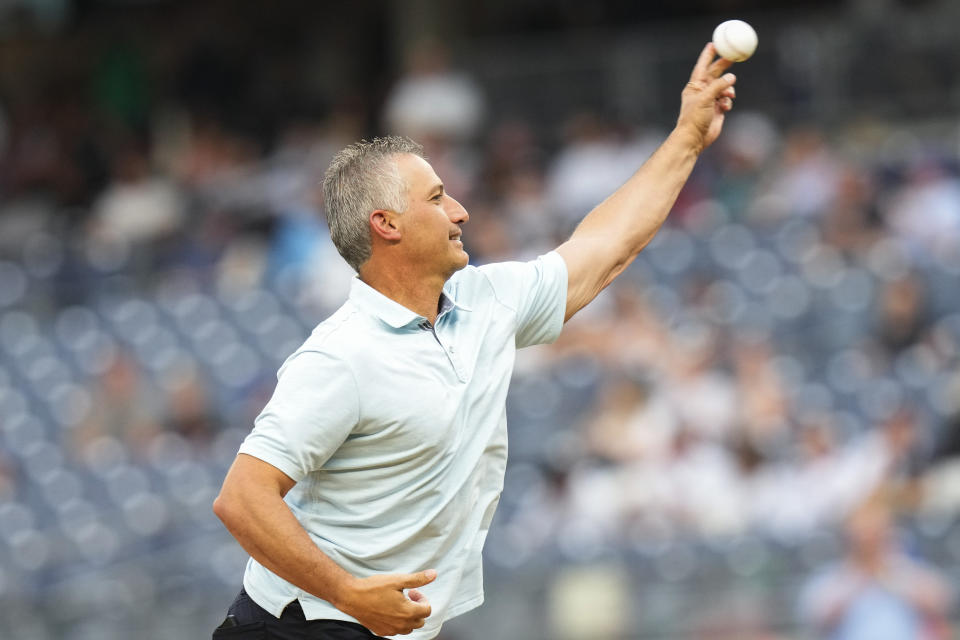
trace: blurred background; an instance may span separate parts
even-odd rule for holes
[[[472,212],[463,237],[474,263],[533,257],[556,246],[584,214],[630,175],[670,131],[691,65],[718,22],[735,17],[751,21],[761,37],[755,58],[736,67],[738,100],[720,141],[703,156],[664,229],[616,284],[572,321],[557,344],[521,351],[508,405],[511,452],[503,499],[486,547],[486,605],[445,625],[442,640],[622,639],[949,638],[959,629],[954,589],[960,570],[960,50],[955,46],[960,4],[949,0],[673,0],[669,3],[610,0],[357,1],[6,0],[0,4],[0,639],[208,638],[239,589],[246,556],[212,514],[211,503],[239,445],[274,388],[277,367],[345,297],[352,273],[330,244],[317,183],[334,152],[352,140],[390,132],[415,136],[452,194]]]

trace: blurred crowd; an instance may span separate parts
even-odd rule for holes
[[[775,122],[760,113],[737,109],[719,142],[704,155],[664,229],[621,278],[569,324],[557,344],[521,353],[509,404],[512,460],[490,556],[507,566],[546,547],[575,558],[608,544],[655,554],[672,539],[728,539],[754,534],[792,545],[829,528],[896,513],[951,521],[960,505],[958,418],[960,411],[960,182],[957,159],[903,122],[852,121],[840,127]],[[277,119],[268,130],[247,126],[234,66],[214,49],[186,49],[173,67],[176,93],[148,97],[142,59],[121,47],[104,56],[91,80],[94,100],[78,100],[70,83],[38,94],[29,101],[0,101],[0,515],[0,529],[24,570],[49,568],[57,557],[57,535],[83,547],[104,539],[90,520],[114,508],[136,540],[159,540],[178,522],[177,503],[206,510],[224,470],[272,389],[277,366],[346,295],[352,273],[329,243],[318,184],[336,150],[371,133],[370,120],[349,101]],[[422,142],[438,175],[472,215],[462,236],[473,263],[531,258],[558,245],[588,211],[628,177],[666,133],[585,110],[571,113],[559,133],[519,117],[497,119],[478,81],[457,68],[438,42],[415,46],[385,97],[373,130],[407,134]],[[838,619],[837,590],[813,585],[802,609],[817,625]],[[924,609],[943,614],[951,597],[938,581],[917,570]],[[860,515],[880,491],[887,515]],[[42,550],[24,535],[55,530]],[[106,562],[112,551],[90,546],[86,557]],[[857,582],[844,574],[833,585]]]
[[[960,271],[960,192],[953,159],[932,157],[922,151],[890,161],[861,148],[859,157],[825,132],[807,127],[781,131],[758,114],[736,114],[715,151],[704,159],[665,229],[641,257],[628,280],[571,325],[552,353],[596,359],[600,384],[573,435],[576,441],[559,460],[573,480],[561,507],[597,527],[623,533],[624,526],[683,528],[710,534],[735,534],[749,528],[784,537],[803,536],[838,521],[861,501],[889,481],[899,484],[909,509],[956,509],[947,474],[960,395],[956,284]],[[607,138],[574,139],[555,156],[544,177],[540,219],[580,196],[564,172],[582,156],[573,173],[586,183],[597,165],[596,189],[580,202],[600,200],[619,157],[643,145],[607,132]]]

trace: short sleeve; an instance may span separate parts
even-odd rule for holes
[[[562,257],[557,252],[550,252],[530,262],[507,262],[488,264],[479,268],[489,281],[497,298],[501,303],[515,311],[517,315],[516,344],[517,348],[552,342],[557,339],[563,326],[566,304],[568,275],[566,265]]]
[[[298,482],[311,472],[320,469],[346,439],[357,423],[359,402],[357,387],[352,373],[345,363],[331,355],[316,351],[296,352],[284,365],[278,375],[278,384],[272,397],[255,421],[254,428],[241,445],[240,452],[256,457],[278,468],[292,479]]]

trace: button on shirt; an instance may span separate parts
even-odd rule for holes
[[[435,325],[355,278],[347,303],[316,328],[308,339],[280,368],[276,390],[239,450],[273,465],[297,482],[284,500],[318,547],[354,577],[437,569],[438,579],[422,588],[434,611],[423,628],[401,637],[423,639],[436,637],[443,621],[482,604],[481,550],[502,489],[507,453],[505,402],[517,348],[556,340],[562,327],[566,304],[567,270],[562,257],[553,251],[533,261],[500,263],[460,270],[446,283]],[[243,583],[251,598],[277,617],[292,600],[298,599],[308,619],[354,620],[325,601],[304,592],[250,558]]]

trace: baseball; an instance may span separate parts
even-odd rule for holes
[[[714,31],[712,40],[719,55],[724,58],[736,62],[740,62],[750,58],[758,46],[758,38],[754,29],[747,23],[741,20],[729,20],[718,25]]]

